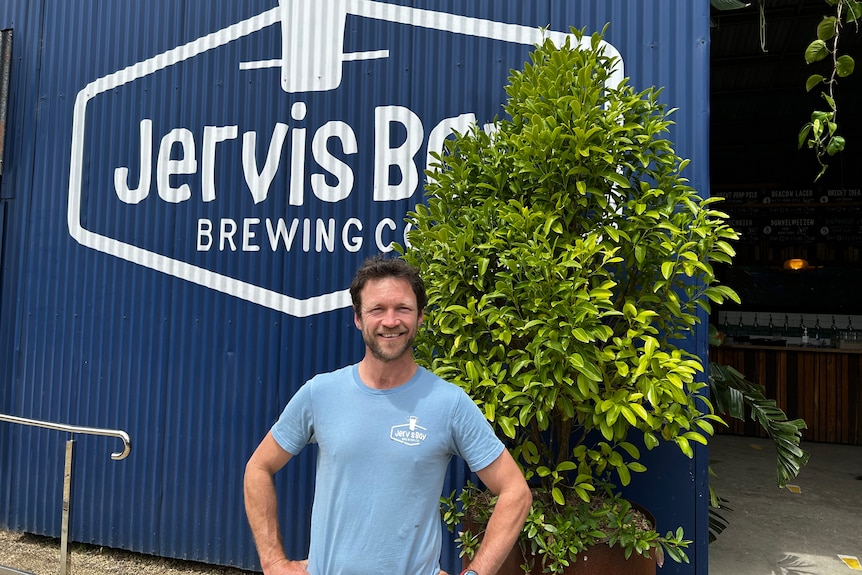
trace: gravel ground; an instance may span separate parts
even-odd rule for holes
[[[169,559],[96,546],[70,543],[72,562],[71,575],[248,575],[252,572],[194,562]],[[60,572],[59,539],[0,530],[0,565],[31,573],[35,575],[56,575]]]

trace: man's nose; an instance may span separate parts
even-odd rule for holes
[[[397,326],[401,321],[399,315],[396,310],[387,310],[383,317],[383,321],[384,325],[389,326]]]

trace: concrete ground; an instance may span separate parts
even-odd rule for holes
[[[732,510],[724,513],[730,524],[709,549],[709,575],[849,575],[862,572],[862,567],[852,559],[862,561],[862,447],[805,442],[802,447],[810,452],[810,462],[791,483],[792,489],[778,489],[776,481],[776,461],[774,447],[768,439],[720,435],[713,438],[710,444],[711,469],[718,475],[710,481]]]

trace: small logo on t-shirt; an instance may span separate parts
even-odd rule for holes
[[[409,446],[415,446],[421,444],[427,436],[427,429],[418,425],[418,417],[410,415],[409,422],[410,423],[392,426],[390,434],[390,439]]]

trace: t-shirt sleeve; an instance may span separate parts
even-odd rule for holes
[[[271,429],[272,436],[279,445],[288,452],[295,456],[309,443],[313,442],[314,430],[312,396],[312,387],[309,381],[294,394]]]
[[[493,429],[479,408],[465,392],[460,392],[455,411],[453,434],[457,453],[467,464],[472,472],[480,471],[497,459],[505,447],[501,440],[496,435]]]

